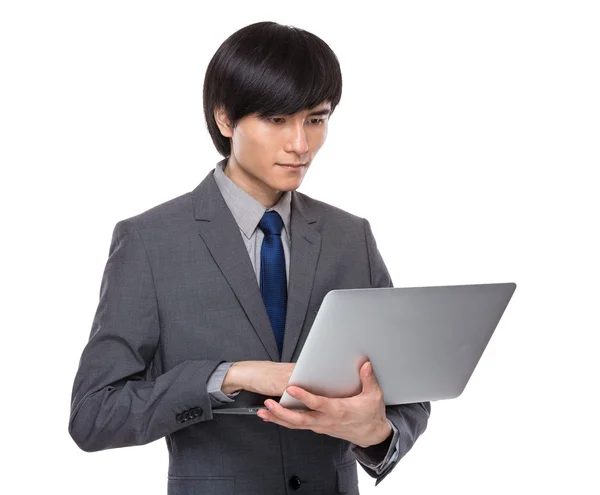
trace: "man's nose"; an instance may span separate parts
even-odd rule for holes
[[[308,150],[308,143],[306,137],[306,133],[304,127],[303,122],[301,122],[293,125],[289,131],[290,134],[287,137],[286,147],[286,151],[290,152],[294,152],[300,156],[304,155]]]

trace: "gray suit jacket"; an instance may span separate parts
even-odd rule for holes
[[[192,191],[116,224],[101,285],[100,297],[89,340],[82,353],[73,388],[69,432],[81,450],[90,451],[145,444],[165,436],[169,454],[168,495],[294,493],[299,486],[303,493],[328,494],[341,493],[358,494],[357,464],[349,442],[306,430],[294,430],[263,422],[258,416],[214,415],[206,384],[209,376],[222,361],[279,360],[277,346],[253,270],[237,226],[216,185],[212,172]],[[292,198],[290,272],[287,315],[281,362],[296,362],[324,296],[331,289],[393,286],[367,221],[295,191]],[[425,430],[430,412],[429,402],[386,407],[387,416],[399,430],[401,450],[398,460],[380,476],[363,466],[367,473],[381,482]],[[243,391],[227,407],[262,404],[266,397]]]

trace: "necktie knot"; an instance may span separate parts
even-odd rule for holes
[[[269,211],[265,212],[258,225],[265,235],[281,235],[283,225],[283,221],[279,214],[275,211]]]

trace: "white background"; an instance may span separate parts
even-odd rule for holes
[[[598,166],[600,162],[600,17],[596,1],[506,1],[434,2],[213,2],[211,8],[198,2],[105,1],[3,2],[0,11],[0,125],[2,185],[2,427],[2,493],[165,494],[168,453],[163,439],[146,446],[83,453],[67,433],[72,383],[98,301],[100,284],[114,223],[193,189],[220,158],[206,132],[202,107],[202,85],[206,66],[219,45],[234,31],[252,22],[271,20],[304,28],[323,38],[339,56],[344,79],[343,97],[330,122],[328,138],[299,191],[368,218],[396,287],[513,281],[519,286],[462,397],[435,403],[427,432],[379,487],[359,468],[361,494],[600,493],[599,468],[599,319]]]

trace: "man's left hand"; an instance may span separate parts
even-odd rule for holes
[[[290,429],[309,429],[315,432],[346,440],[363,448],[378,444],[387,439],[393,431],[385,413],[385,406],[383,393],[372,370],[371,363],[367,361],[362,366],[360,370],[360,376],[362,384],[362,390],[360,394],[347,398],[329,398],[312,394],[297,386],[289,386],[286,390],[288,394],[305,404],[311,411],[294,411],[286,408],[271,399],[266,400],[265,404],[270,410],[261,410],[256,414],[264,420],[275,423]]]

